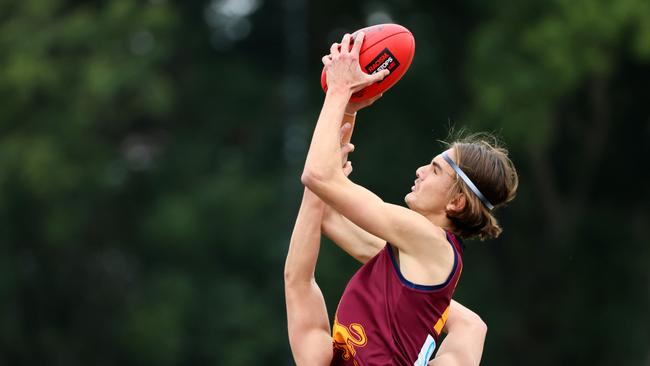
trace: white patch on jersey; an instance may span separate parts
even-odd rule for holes
[[[414,364],[414,366],[426,366],[436,347],[436,343],[432,336],[429,334],[426,339],[422,347],[417,359]]]

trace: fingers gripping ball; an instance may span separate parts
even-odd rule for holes
[[[362,70],[369,75],[387,69],[391,72],[385,79],[369,86],[353,94],[350,101],[356,102],[375,97],[389,89],[399,81],[411,65],[415,51],[415,41],[413,36],[407,28],[397,24],[380,24],[361,29],[353,33],[354,38],[361,30],[366,34],[359,55],[359,62]],[[324,91],[327,91],[326,73],[324,68],[321,75],[321,85]]]

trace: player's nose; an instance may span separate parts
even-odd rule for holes
[[[423,174],[424,166],[419,167],[416,171],[416,177],[418,178],[422,178]]]

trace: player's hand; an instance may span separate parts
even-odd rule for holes
[[[345,166],[349,153],[353,152],[355,148],[353,144],[344,141],[346,136],[349,131],[351,127],[351,123],[346,123],[341,126],[340,133],[341,152],[342,166]]]
[[[343,140],[348,131],[351,127],[350,123],[345,123],[341,128],[340,132],[341,140],[341,153],[342,165],[343,171],[346,177],[352,172],[352,166],[350,161],[348,161],[348,155],[354,151],[354,145],[350,143],[344,143]]]
[[[350,47],[351,39],[351,34],[345,34],[340,44],[334,43],[330,49],[330,55],[322,57],[322,61],[325,67],[327,77],[328,91],[349,91],[353,93],[358,91],[369,85],[382,80],[389,74],[389,70],[383,70],[374,74],[370,75],[363,72],[359,64],[359,53],[364,37],[364,33],[360,32],[356,37],[351,49]]]
[[[377,100],[383,96],[383,92],[375,97],[356,102],[348,102],[345,112],[351,114],[353,114],[362,109],[371,105]]]
[[[348,161],[348,155],[352,152],[354,151],[354,145],[350,143],[345,144],[341,146],[341,148],[342,166],[345,166]]]

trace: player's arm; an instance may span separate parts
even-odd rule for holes
[[[303,183],[319,196],[322,200],[362,229],[389,242],[399,248],[401,252],[423,260],[435,258],[440,258],[443,254],[451,261],[454,257],[449,248],[425,217],[404,207],[385,203],[377,196],[365,188],[352,182],[341,172],[338,158],[340,154],[339,131],[339,123],[343,116],[344,109],[352,93],[372,83],[382,79],[385,75],[368,75],[362,72],[358,65],[358,52],[363,38],[360,34],[356,39],[352,51],[347,52],[350,36],[345,35],[340,53],[335,45],[331,48],[331,60],[327,58],[322,59],[326,66],[328,89],[322,109],[315,129],[302,178]],[[356,67],[356,73],[349,70]]]
[[[330,364],[332,356],[332,351],[329,321],[323,296],[314,278],[314,272],[318,256],[320,241],[320,227],[324,206],[321,200],[305,188],[303,198],[293,231],[285,264],[284,277],[288,332],[290,345],[294,359],[297,365],[315,365],[326,366]]]
[[[302,201],[292,234],[285,264],[284,276],[288,329],[291,350],[297,365],[320,365],[327,366],[331,363],[332,351],[330,329],[324,298],[315,280],[314,274],[320,246],[321,227],[325,205],[320,198],[305,187]],[[341,161],[343,165],[342,170],[346,176],[352,171],[351,165],[347,160],[348,153],[353,150],[353,145],[348,143],[352,132],[350,123],[340,129],[342,149]]]
[[[348,219],[326,204],[321,227],[322,232],[338,246],[351,256],[360,262],[365,263],[379,252],[385,246],[386,241],[369,233],[353,223]],[[354,102],[348,102],[342,122],[342,135],[343,157],[344,173],[347,177],[352,171],[352,165],[347,163],[345,152],[350,148],[345,146],[350,142],[355,124],[358,111],[371,105],[384,95],[380,94],[372,98]],[[347,124],[349,128],[343,127]]]
[[[429,363],[429,366],[479,366],[482,355],[487,330],[487,326],[479,316],[466,307],[457,302],[452,300],[450,307],[449,315],[443,331],[447,332],[447,336],[442,343],[434,360]]]
[[[361,263],[365,263],[379,252],[385,246],[386,241],[371,234],[356,225],[341,214],[329,206],[326,206],[321,227],[324,234],[348,254],[356,259]]]

